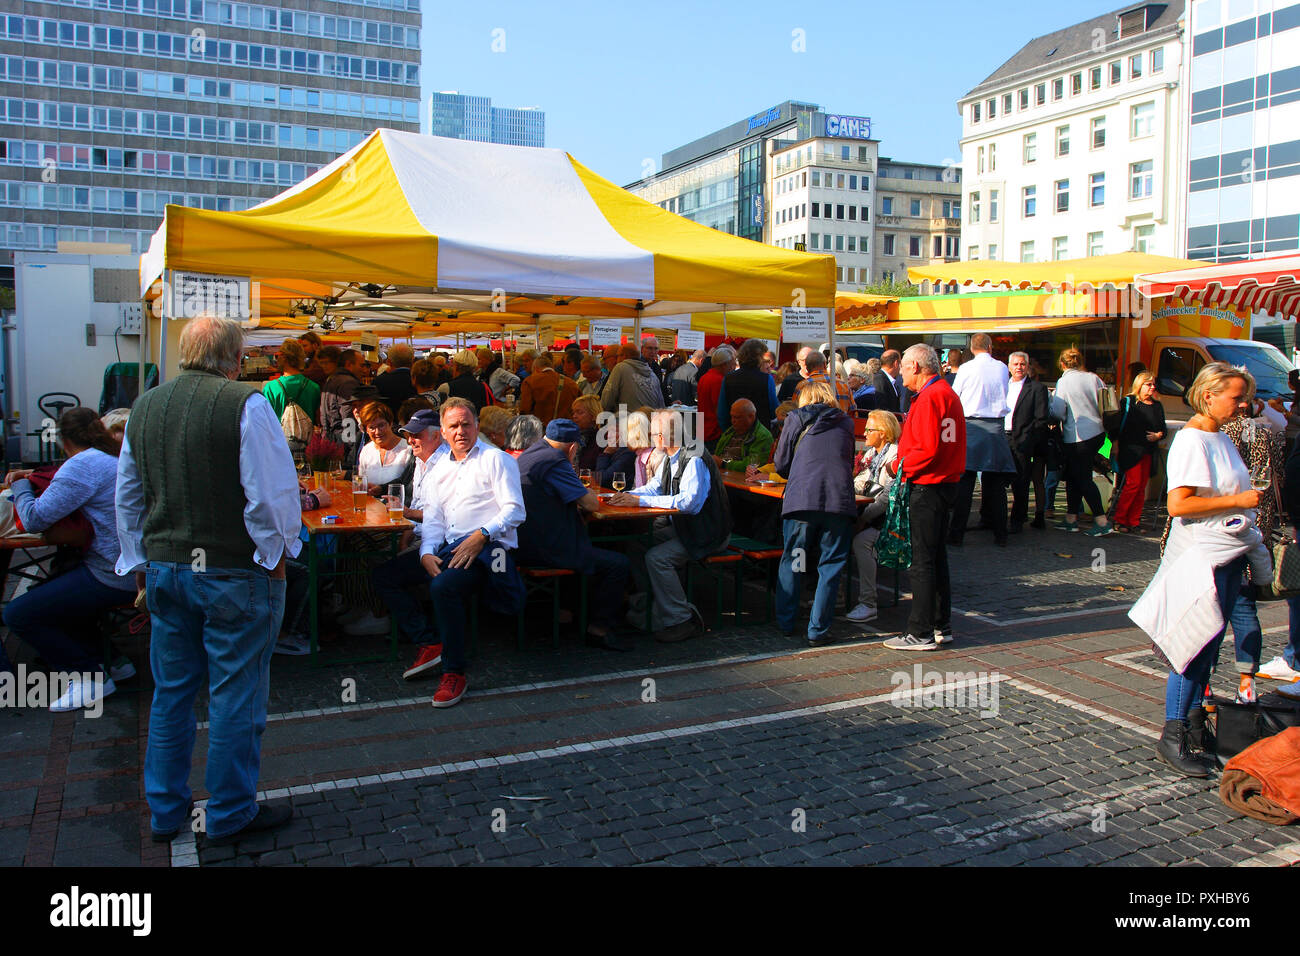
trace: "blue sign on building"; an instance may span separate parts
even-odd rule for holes
[[[763,226],[764,203],[761,193],[753,196],[753,216],[754,224],[759,227]]]
[[[831,137],[867,139],[871,139],[871,118],[865,117],[847,116],[828,114],[826,118],[826,136]]]
[[[748,123],[747,130],[750,131],[764,127],[770,123],[776,121],[780,116],[780,107],[774,107],[763,113],[757,114],[749,118]]]

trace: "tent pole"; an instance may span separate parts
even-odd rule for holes
[[[150,312],[147,295],[141,299],[142,313],[141,331],[138,340],[139,355],[138,360],[138,375],[137,400],[142,396],[145,379],[146,353],[146,346],[148,326],[148,320]]]
[[[173,269],[167,268],[164,274],[164,305],[160,321],[159,354],[158,370],[159,374],[159,386],[165,381],[166,369],[167,327],[171,317],[171,304],[165,300],[172,296],[172,284],[174,273]]]
[[[724,339],[728,338],[727,319],[727,309],[725,303],[722,304],[722,315],[723,337]]]

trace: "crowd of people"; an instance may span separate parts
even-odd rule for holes
[[[587,643],[617,652],[636,631],[673,643],[703,634],[703,620],[682,586],[685,566],[726,549],[734,534],[780,546],[775,619],[784,634],[827,645],[846,570],[858,570],[846,621],[867,628],[877,619],[877,551],[883,535],[908,539],[912,601],[905,629],[883,643],[893,651],[936,651],[953,641],[949,548],[963,546],[977,479],[982,499],[978,524],[1001,547],[1028,526],[1044,530],[1063,478],[1067,503],[1057,529],[1094,535],[1139,530],[1153,451],[1166,429],[1144,370],[1112,416],[1103,415],[1102,387],[1074,348],[1063,351],[1054,395],[1032,375],[1026,353],[994,358],[988,335],[975,334],[965,361],[920,343],[861,364],[806,347],[782,367],[761,339],[661,357],[656,338],[588,353],[573,345],[560,354],[466,349],[417,359],[411,347],[395,344],[377,367],[358,351],[325,346],[311,334],[282,343],[278,375],[257,389],[238,381],[244,334],[236,324],[203,317],[189,322],[180,340],[181,374],[103,420],[90,409],[70,409],[58,423],[66,461],[38,487],[27,470],[6,477],[22,527],[54,541],[79,515],[89,529],[73,567],[8,603],[4,623],[53,669],[96,678],[72,682],[53,709],[78,710],[111,693],[133,663],[103,649],[93,622],[107,608],[145,605],[152,620],[150,663],[155,683],[145,775],[155,837],[169,840],[187,820],[195,694],[209,684],[208,833],[218,841],[283,823],[285,810],[254,801],[271,656],[307,653],[303,512],[332,506],[329,491],[302,479],[295,459],[310,435],[329,437],[370,494],[387,497],[396,484],[410,525],[392,558],[375,551],[340,588],[318,596],[346,634],[399,633],[413,648],[407,680],[442,671],[432,706],[454,707],[467,693],[470,608],[517,615],[527,603],[519,566],[567,569],[588,580]],[[1251,699],[1262,644],[1249,581],[1270,573],[1258,551],[1205,542],[1195,530],[1207,516],[1242,513],[1252,529],[1280,521],[1251,489],[1243,458],[1283,474],[1277,413],[1260,407],[1246,372],[1211,364],[1188,393],[1197,415],[1173,442],[1168,468],[1170,531],[1162,569],[1195,559],[1235,636],[1243,699]],[[1186,773],[1200,772],[1195,715],[1223,630],[1187,661],[1172,657],[1162,758]],[[664,509],[639,543],[594,540],[586,519],[601,508],[600,488],[615,507]],[[1094,481],[1095,453],[1109,434],[1121,480],[1115,521],[1109,520]],[[1185,580],[1171,573],[1152,586],[1163,603],[1195,599]],[[781,498],[751,495],[724,474],[785,484]],[[1298,677],[1293,643],[1269,668]],[[801,606],[808,574],[816,576],[805,626]],[[894,501],[907,503],[906,522],[889,524]]]

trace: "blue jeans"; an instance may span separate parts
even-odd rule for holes
[[[1300,598],[1287,598],[1289,613],[1289,639],[1282,656],[1289,666],[1296,668],[1297,645],[1300,645]]]
[[[436,640],[430,618],[409,588],[418,587],[424,588],[432,582],[422,563],[418,545],[375,567],[372,571],[372,582],[376,596],[381,600],[395,618],[399,634],[418,645],[435,644]]]
[[[1180,674],[1171,670],[1167,679],[1165,720],[1185,720],[1192,705],[1200,702],[1211,675],[1226,630],[1226,626],[1214,636]],[[1236,613],[1243,586],[1243,575],[1247,559],[1243,556],[1214,570],[1214,579],[1221,612],[1225,622],[1231,621]]]
[[[834,615],[840,575],[846,567],[852,538],[853,519],[847,516],[810,512],[794,512],[783,520],[784,552],[779,566],[776,602],[776,619],[783,632],[793,632],[799,610],[802,579],[806,564],[801,563],[799,571],[795,569],[796,558],[806,563],[810,542],[816,542],[820,550],[817,572],[818,580],[807,633],[810,640],[820,638],[828,631]]]
[[[104,671],[101,642],[95,626],[95,618],[101,611],[133,601],[135,595],[134,578],[123,578],[126,588],[110,587],[97,580],[85,565],[79,565],[68,572],[34,587],[8,604],[4,610],[4,622],[15,635],[33,647],[53,671],[94,674]]]
[[[1262,651],[1262,628],[1259,622],[1253,586],[1243,584],[1232,610],[1229,620],[1233,630],[1236,668],[1240,674],[1254,674],[1258,668]]]
[[[146,572],[148,605],[152,616],[151,664],[156,686],[152,705],[144,771],[146,793],[155,831],[170,831],[185,824],[191,795],[189,780],[196,728],[194,700],[206,677],[209,689],[209,736],[205,783],[209,795],[205,828],[211,836],[225,836],[245,827],[257,813],[256,793],[260,769],[260,744],[266,722],[270,662],[285,609],[286,583],[261,570],[215,569],[196,573],[188,564],[151,562]]]

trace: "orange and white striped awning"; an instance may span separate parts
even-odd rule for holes
[[[1184,299],[1198,298],[1206,305],[1263,312],[1295,320],[1300,314],[1300,254],[1290,253],[1282,256],[1205,265],[1200,267],[1137,276],[1135,283],[1141,293],[1148,296],[1171,296]]]

